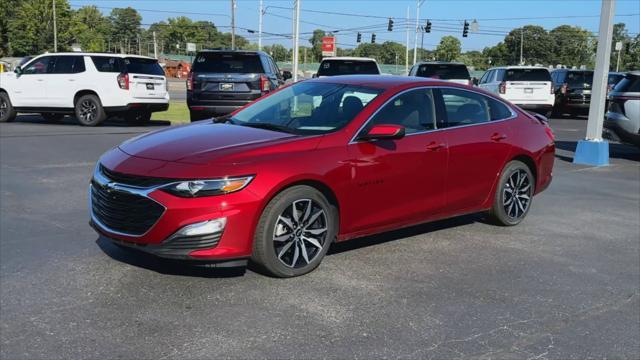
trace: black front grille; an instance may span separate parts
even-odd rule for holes
[[[156,223],[164,211],[162,206],[149,198],[103,187],[93,181],[91,188],[91,202],[93,215],[98,221],[110,230],[133,235],[142,235]]]
[[[100,165],[100,172],[108,179],[113,182],[132,186],[141,187],[149,187],[161,185],[176,181],[176,179],[151,177],[142,176],[119,173],[108,169],[102,165]]]
[[[192,236],[174,237],[168,240],[161,245],[163,249],[172,250],[194,250],[210,248],[215,247],[218,243],[221,237],[221,233],[215,233],[213,234],[209,234],[202,236]]]

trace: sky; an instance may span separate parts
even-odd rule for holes
[[[539,25],[549,30],[559,25],[566,24],[583,27],[597,35],[601,0],[426,0],[420,8],[419,25],[423,25],[428,18],[432,24],[432,32],[424,35],[424,39],[418,34],[418,48],[423,41],[424,49],[434,49],[442,36],[451,35],[458,37],[462,42],[462,51],[481,50],[487,46],[492,46],[503,40],[505,34],[514,28],[529,24]],[[370,42],[371,33],[376,33],[376,42],[381,43],[388,40],[405,43],[407,24],[410,29],[410,48],[414,45],[417,0],[301,0],[300,45],[309,45],[308,39],[315,28],[336,32],[338,46],[347,48],[356,46],[356,33],[361,31],[363,42]],[[214,22],[222,31],[230,31],[231,0],[141,0],[131,1],[109,0],[70,0],[71,7],[75,9],[84,5],[97,5],[103,13],[108,14],[112,8],[130,6],[138,10],[143,18],[142,23],[147,25],[170,17],[187,16],[194,20],[205,20]],[[293,41],[282,36],[292,34],[293,0],[263,0],[265,9],[263,20],[263,45],[278,43],[290,47]],[[236,33],[257,43],[257,34],[250,34],[247,29],[258,30],[259,14],[259,0],[236,0]],[[632,37],[640,32],[640,0],[616,0],[615,22],[624,22]],[[472,22],[475,18],[479,29],[478,33],[470,33],[467,38],[461,37],[464,19]],[[392,32],[387,31],[388,17],[394,20],[394,28]],[[409,8],[409,22],[407,22],[407,8]]]

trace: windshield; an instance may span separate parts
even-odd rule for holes
[[[259,55],[250,53],[235,53],[213,52],[205,52],[198,54],[193,64],[193,72],[219,73],[264,73],[261,61]]]
[[[465,65],[441,64],[424,64],[420,65],[416,73],[416,76],[446,80],[460,80],[469,79],[470,77],[469,73]]]
[[[320,134],[330,132],[341,128],[347,124],[371,101],[384,90],[343,84],[336,84],[313,81],[303,81],[281,90],[276,93],[253,104],[234,115],[230,120],[233,124],[260,127],[299,134]]]
[[[566,82],[569,88],[589,88],[592,86],[593,78],[593,72],[589,71],[578,71],[576,72],[568,72],[566,78],[565,82]]]
[[[551,82],[551,77],[549,71],[545,69],[507,69],[505,74],[504,81],[538,81]]]
[[[323,60],[317,74],[320,76],[334,76],[339,75],[362,74],[379,74],[379,70],[376,63],[373,61],[351,60]]]

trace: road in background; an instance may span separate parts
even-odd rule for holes
[[[186,79],[168,78],[168,88],[170,96],[170,101],[186,101]]]
[[[465,216],[360,239],[334,246],[319,268],[308,275],[286,280],[269,278],[255,273],[195,267],[128,252],[100,241],[88,224],[87,189],[94,163],[101,153],[136,135],[166,126],[155,121],[151,127],[129,127],[113,121],[96,128],[79,127],[68,117],[62,125],[44,124],[39,117],[19,117],[16,123],[0,124],[0,358],[317,358],[441,358],[464,357],[517,358],[636,358],[640,350],[640,262],[640,150],[625,145],[611,144],[611,167],[592,168],[570,164],[576,142],[584,136],[586,120],[552,120],[559,147],[552,185],[535,199],[527,219],[516,227],[498,227],[486,223],[480,215]]]

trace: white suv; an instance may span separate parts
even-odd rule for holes
[[[552,110],[555,100],[555,95],[553,83],[548,69],[542,67],[524,66],[508,66],[506,67],[498,67],[489,69],[482,77],[479,82],[478,87],[494,93],[526,110],[534,111],[548,116]]]
[[[94,126],[101,122],[109,115],[123,115],[128,122],[141,124],[149,121],[152,112],[168,110],[169,98],[164,72],[155,58],[131,55],[91,53],[48,53],[36,57],[14,71],[0,74],[0,122],[11,121],[15,118],[17,112],[41,113],[44,118],[50,121],[60,120],[66,114],[74,114],[81,125]]]

